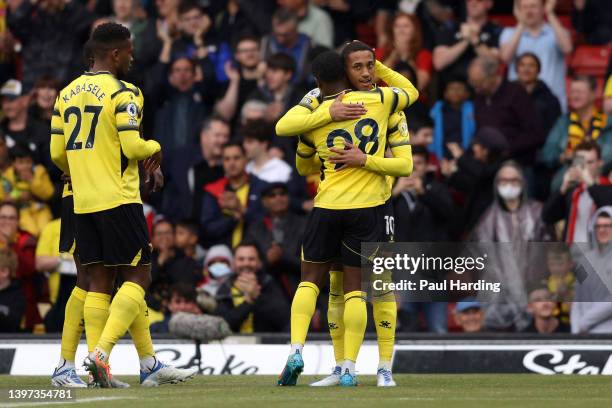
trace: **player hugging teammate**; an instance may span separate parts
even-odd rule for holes
[[[330,273],[330,294],[328,318],[336,362],[333,374],[312,386],[356,386],[355,364],[364,336],[367,320],[365,294],[361,289],[361,259],[372,254],[361,254],[361,242],[389,242],[393,234],[393,218],[390,200],[392,177],[407,176],[412,172],[412,159],[406,120],[402,110],[418,99],[418,91],[406,78],[375,60],[373,49],[355,40],[344,48],[341,56],[333,52],[322,53],[312,62],[313,72],[319,88],[310,92],[278,122],[276,129],[278,136],[299,136],[296,165],[300,174],[311,174],[320,168],[321,176],[313,210],[309,217],[302,248],[302,278],[292,302],[291,317],[291,351],[278,385],[295,385],[303,367],[302,350],[324,276]],[[395,386],[391,372],[391,361],[394,345],[397,309],[393,292],[374,293],[373,308],[379,346],[378,386]],[[373,80],[375,75],[392,87],[374,87]],[[388,147],[393,157],[384,157]]]

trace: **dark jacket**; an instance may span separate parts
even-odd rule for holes
[[[20,324],[25,312],[26,302],[22,292],[17,282],[12,282],[8,287],[0,291],[0,332],[7,333],[15,332],[19,331]]]
[[[77,75],[82,66],[82,45],[87,39],[89,29],[95,18],[79,1],[66,2],[62,10],[52,13],[43,10],[29,1],[23,1],[19,7],[13,12],[8,12],[7,21],[10,31],[19,39],[23,46],[23,58],[24,62],[23,79],[25,88],[29,89],[38,78],[45,74],[50,74],[65,84]]]
[[[181,282],[196,285],[202,276],[199,272],[197,264],[192,258],[186,257],[182,251],[175,249],[175,256],[169,259],[162,265],[159,264],[158,259],[159,253],[154,250],[152,254],[151,271],[151,284],[147,294],[147,304],[153,309],[158,311],[162,310],[163,302],[170,300],[170,289],[172,285]]]
[[[533,91],[530,95],[539,116],[544,134],[548,135],[548,134],[554,125],[556,121],[561,115],[561,106],[557,97],[552,92],[548,86],[542,81],[539,79]]]
[[[546,136],[542,129],[538,114],[531,98],[521,86],[504,80],[492,97],[477,95],[474,100],[476,122],[479,128],[484,127],[495,127],[504,134],[510,146],[511,158],[516,159],[521,165],[530,165],[535,164],[536,152],[544,143]]]
[[[218,201],[224,191],[232,191],[228,178],[224,177],[216,181],[208,184],[204,186],[204,195],[202,201],[200,216],[200,222],[202,230],[201,239],[205,247],[222,243],[231,247],[231,240],[234,229],[238,224],[238,221],[231,216],[223,214]],[[263,217],[264,213],[263,207],[260,200],[261,194],[267,183],[254,176],[249,175],[249,187],[246,212],[243,219],[244,223],[243,232],[247,231],[251,223]]]
[[[399,242],[437,242],[450,240],[449,225],[453,218],[454,206],[449,190],[445,185],[436,181],[428,174],[423,182],[424,194],[418,195],[408,192],[404,192],[393,198],[393,202],[395,222],[395,240]]]
[[[242,324],[248,317],[250,313],[253,313],[253,328],[254,332],[280,332],[286,330],[289,323],[290,313],[290,305],[283,294],[281,289],[272,277],[263,272],[258,272],[258,281],[261,286],[261,291],[259,296],[253,304],[244,302],[238,306],[234,306],[231,290],[234,280],[234,278],[222,285],[217,293],[217,309],[216,313],[227,321],[232,331],[239,332]]]
[[[274,232],[274,221],[268,216],[254,222],[249,228],[246,235],[248,242],[256,242],[262,254],[266,254],[273,242],[280,245],[283,252],[281,260],[276,265],[268,265],[267,270],[281,285],[288,298],[292,297],[300,280],[301,263],[300,260],[300,251],[302,242],[302,238],[306,225],[306,217],[289,212],[281,221],[277,233]]]

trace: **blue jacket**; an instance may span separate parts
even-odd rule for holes
[[[443,111],[444,101],[437,101],[431,109],[430,115],[434,122],[434,135],[432,144],[429,146],[429,150],[433,153],[441,160],[444,156],[444,132]],[[474,116],[474,107],[472,101],[465,101],[462,106],[462,150],[467,150],[471,142],[473,136],[476,130],[476,124]]]

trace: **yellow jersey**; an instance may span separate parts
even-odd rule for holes
[[[114,208],[124,204],[141,203],[139,187],[138,161],[149,157],[162,149],[154,140],[144,141],[140,136],[140,127],[143,109],[143,97],[141,92],[136,86],[119,80],[109,72],[90,73],[86,72],[72,82],[60,92],[54,107],[51,126],[51,155],[54,162],[63,172],[71,176],[75,214],[98,212]]]
[[[361,119],[328,123],[301,136],[302,145],[297,154],[302,157],[317,154],[321,163],[321,177],[314,203],[315,207],[331,209],[345,209],[374,207],[385,203],[391,195],[391,190],[383,172],[389,169],[383,163],[387,164],[396,160],[395,170],[389,175],[408,175],[412,169],[404,159],[385,159],[384,155],[387,147],[387,134],[390,115],[402,111],[411,102],[408,94],[401,88],[383,87],[367,91],[351,91],[346,93],[343,102],[354,103],[363,103],[368,112]],[[343,148],[345,140],[358,146],[367,156],[366,165],[362,168],[348,168],[340,169],[340,165],[329,163],[329,157],[335,154],[329,150],[333,147]],[[336,95],[326,97],[318,108],[327,112]],[[408,146],[408,134],[404,117],[403,139],[389,142]],[[402,116],[398,115],[394,125],[399,127]]]

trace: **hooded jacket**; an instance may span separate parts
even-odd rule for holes
[[[584,251],[582,256],[578,257],[577,262],[575,295],[570,314],[572,333],[612,333],[612,241],[602,246],[597,242],[594,228],[597,217],[601,214],[605,213],[612,217],[612,206],[605,206],[597,210],[591,218],[588,226],[589,238],[589,246],[577,244],[573,248],[573,253]]]

